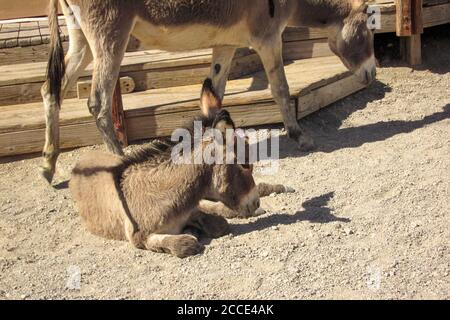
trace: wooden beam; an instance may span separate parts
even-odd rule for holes
[[[404,48],[402,52],[405,60],[412,66],[418,65],[422,63],[421,39],[421,35],[423,32],[424,25],[423,20],[423,0],[398,0],[396,3],[397,8],[396,19],[396,27],[397,35],[401,37],[401,46]]]
[[[423,0],[411,0],[412,2],[411,10],[412,10],[411,14],[412,20],[412,30],[411,30],[413,35],[418,35],[422,34],[424,30],[423,15]]]
[[[422,64],[421,34],[416,34],[411,36],[404,39],[405,43],[405,49],[406,59],[409,65],[414,66],[416,66]]]
[[[15,19],[20,18],[35,17],[46,16],[48,13],[48,8],[49,0],[34,0],[20,1],[0,0],[0,20]]]
[[[91,93],[92,80],[86,80],[84,81],[79,81],[77,84],[77,95],[78,99],[88,99]],[[135,83],[132,77],[122,77],[117,81],[120,85],[121,93],[124,94],[128,94],[134,92],[135,88]]]
[[[173,130],[198,114],[198,102],[201,85],[192,85],[173,88],[157,89],[146,92],[140,92],[124,95],[126,133],[129,141],[165,136],[170,136]],[[300,95],[299,115],[316,110],[361,88],[354,80],[348,79],[349,73],[336,57],[326,57],[293,62],[285,67],[289,82],[292,97],[291,101],[295,103],[296,97]],[[224,100],[224,107],[230,110],[235,121],[239,126],[252,126],[260,124],[279,123],[282,119],[279,108],[274,101],[264,72],[259,72],[248,78],[230,81],[227,88],[227,94]],[[0,109],[0,157],[12,155],[40,152],[45,139],[45,119],[42,109],[42,102],[23,105],[6,106]],[[67,99],[61,111],[60,117],[61,139],[61,148],[63,149],[103,143],[98,131],[94,120],[83,102],[76,99]]]
[[[398,37],[407,36],[412,36],[412,29],[411,0],[396,0],[396,32]]]

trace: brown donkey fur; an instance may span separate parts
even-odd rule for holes
[[[40,171],[50,183],[53,177],[59,152],[59,109],[66,93],[74,84],[84,69],[93,61],[93,82],[88,107],[94,117],[108,149],[118,155],[122,154],[121,146],[115,135],[111,112],[113,90],[120,72],[120,66],[130,35],[137,37],[145,47],[170,51],[176,51],[206,48],[214,48],[210,76],[219,97],[223,98],[233,56],[237,47],[253,47],[260,56],[267,74],[274,100],[280,107],[287,133],[303,149],[310,149],[313,145],[313,140],[303,133],[297,121],[296,108],[290,104],[289,86],[285,76],[282,54],[282,34],[287,26],[315,27],[325,29],[328,33],[330,47],[363,83],[368,84],[374,79],[376,72],[373,51],[373,35],[367,25],[367,15],[363,0],[158,0],[50,0],[50,20],[51,40],[47,82],[43,85],[42,92],[46,115],[46,142],[44,148],[44,161]],[[58,21],[56,15],[59,4],[68,21],[78,20],[76,24],[69,23],[70,48],[64,60],[61,43],[58,33]]]
[[[172,151],[175,143],[168,141],[157,141],[128,156],[120,157],[111,154],[91,153],[75,166],[69,188],[78,207],[82,218],[89,231],[105,238],[130,241],[135,247],[161,252],[167,252],[179,257],[184,257],[199,253],[202,247],[195,236],[181,233],[187,228],[200,229],[207,237],[218,237],[228,233],[228,224],[224,218],[203,213],[199,210],[200,202],[204,199],[222,202],[232,212],[241,213],[245,216],[253,215],[260,205],[258,188],[254,183],[251,166],[235,164],[175,164],[172,159]],[[227,111],[220,109],[220,102],[210,87],[210,82],[205,82],[202,97],[202,108],[209,116],[202,119],[205,127],[220,128],[221,132],[226,129],[234,129],[234,125]],[[192,158],[198,152],[202,152],[201,148],[192,147]],[[203,148],[215,141],[203,140]]]

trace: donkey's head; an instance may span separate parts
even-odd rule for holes
[[[345,19],[330,26],[329,31],[329,45],[331,50],[339,57],[346,67],[356,75],[363,84],[369,84],[376,78],[376,60],[374,54],[374,50],[373,39],[374,41],[373,31],[369,28],[368,21],[367,5],[361,0],[352,0],[352,9],[350,13]]]
[[[215,129],[216,133],[221,135],[219,146],[222,150],[220,157],[223,157],[220,162],[212,165],[212,180],[210,192],[207,196],[211,200],[220,201],[230,208],[238,212],[244,217],[252,216],[260,206],[260,201],[258,189],[253,178],[253,165],[247,163],[241,164],[237,162],[236,147],[236,143],[238,138],[235,133],[235,125],[228,111],[221,109],[221,100],[215,93],[210,79],[207,79],[203,86],[201,100],[201,108],[203,115],[211,121],[211,128]]]

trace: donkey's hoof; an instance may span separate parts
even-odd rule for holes
[[[258,208],[255,212],[253,216],[253,217],[257,217],[265,214],[268,212],[266,210],[262,208]]]
[[[284,186],[284,193],[295,193],[296,191],[295,189],[287,186]]]
[[[39,167],[39,172],[42,177],[43,177],[50,185],[52,181],[55,173],[55,171],[44,167]]]
[[[316,146],[315,145],[314,140],[310,137],[305,135],[301,135],[297,140],[298,149],[303,152],[309,152],[314,150]]]
[[[196,237],[189,235],[182,235],[177,241],[174,245],[172,252],[172,254],[178,257],[179,258],[185,258],[191,256],[193,256],[199,254],[204,250],[204,246],[200,243],[198,241]]]
[[[209,215],[205,214],[199,222],[203,233],[207,238],[216,239],[224,236],[230,233],[231,229],[228,221],[224,218],[219,216]]]

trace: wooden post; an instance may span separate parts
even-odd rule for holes
[[[402,37],[401,41],[401,45],[403,48],[403,55],[410,65],[414,66],[422,63],[421,44],[421,35],[423,32],[423,18],[422,14],[423,0],[397,0],[396,3],[397,14],[396,25],[397,36]]]
[[[113,96],[112,107],[112,114],[113,122],[117,138],[124,148],[128,146],[128,140],[126,126],[125,118],[123,108],[123,103],[122,99],[121,90],[120,79],[118,79],[116,85]]]

